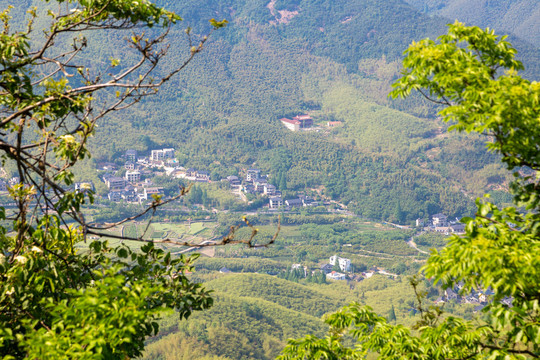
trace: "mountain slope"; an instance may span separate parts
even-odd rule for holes
[[[538,48],[540,44],[540,2],[532,0],[480,0],[476,1],[464,0],[405,0],[409,3],[424,12],[445,17],[451,20],[457,19],[460,21],[479,26],[483,28],[488,27],[498,30],[499,33],[506,32],[510,32],[529,42]]]
[[[446,133],[446,125],[433,118],[436,108],[419,97],[404,101],[389,101],[386,96],[399,72],[399,56],[413,39],[442,34],[445,20],[424,15],[403,1],[359,0],[284,0],[263,2],[256,0],[209,0],[203,5],[194,0],[181,1],[159,1],[186,18],[184,25],[172,27],[168,39],[170,51],[160,71],[165,72],[180,64],[190,51],[183,26],[190,25],[195,38],[209,31],[208,18],[229,19],[229,26],[213,33],[203,52],[183,71],[164,86],[158,94],[125,111],[113,114],[101,123],[91,144],[95,159],[105,159],[120,155],[127,147],[145,151],[161,146],[175,147],[181,165],[209,170],[224,177],[251,166],[260,167],[272,180],[283,179],[283,190],[311,192],[315,187],[324,196],[343,202],[359,214],[371,218],[406,222],[442,210],[452,216],[466,215],[472,207],[471,199],[492,187],[496,188],[508,179],[495,157],[484,150],[480,140]],[[136,60],[127,48],[122,46],[122,35],[114,37],[108,33],[89,34],[89,48],[85,55],[90,65],[108,62],[109,57],[122,58],[121,67]],[[321,131],[291,133],[277,119],[303,112],[312,114]],[[343,128],[327,129],[326,121],[342,121]],[[484,182],[485,173],[496,173],[497,184]],[[525,64],[538,64],[536,53],[529,52]],[[478,186],[471,179],[484,179]]]

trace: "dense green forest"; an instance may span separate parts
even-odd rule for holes
[[[410,325],[420,318],[414,311],[413,290],[405,279],[399,278],[394,280],[378,275],[359,283],[351,284],[340,282],[327,285],[308,283],[295,283],[267,275],[257,274],[211,274],[199,276],[207,287],[213,290],[216,303],[214,307],[208,311],[196,313],[187,321],[179,321],[173,314],[161,321],[162,333],[148,344],[144,359],[162,360],[193,359],[273,359],[278,355],[287,339],[302,334],[321,335],[327,328],[320,318],[323,314],[335,311],[351,301],[358,301],[363,304],[368,304],[381,314],[387,315],[393,308],[394,322]],[[474,314],[473,305],[457,307],[453,304],[447,304],[446,309],[448,313],[455,313],[470,318]],[[429,299],[434,299],[442,292],[427,281],[420,283],[420,289],[427,292]]]

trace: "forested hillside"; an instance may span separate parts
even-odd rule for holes
[[[200,1],[159,1],[183,17],[185,22],[172,28],[168,38],[170,51],[164,71],[181,62],[190,53],[185,27],[190,26],[193,39],[210,31],[209,18],[228,19],[228,26],[214,33],[194,62],[162,88],[158,94],[125,111],[116,113],[101,123],[92,144],[93,159],[108,159],[130,148],[145,151],[164,145],[175,147],[180,165],[203,168],[224,177],[255,165],[283,190],[311,192],[315,189],[324,196],[340,201],[357,213],[368,218],[407,222],[441,211],[455,217],[470,213],[473,198],[485,190],[504,191],[509,175],[483,147],[483,138],[446,133],[447,125],[427,116],[434,107],[418,96],[406,101],[389,101],[387,97],[391,82],[398,76],[400,55],[413,39],[436,36],[444,31],[445,19],[427,16],[401,0],[380,1],[374,0],[277,1],[235,0],[198,2]],[[86,53],[89,63],[101,62],[105,68],[111,57],[122,60],[116,71],[136,60],[129,49],[121,46],[122,36],[91,32]],[[277,119],[306,112],[312,116],[320,131],[290,132]],[[538,63],[534,52],[523,44],[526,65]],[[326,128],[326,121],[339,121],[344,125],[334,129]],[[28,5],[34,4],[41,8],[40,2],[27,0]]]
[[[288,338],[306,333],[321,335],[327,328],[320,318],[322,314],[334,311],[353,300],[369,304],[381,313],[386,312],[394,303],[396,315],[401,323],[410,323],[416,321],[410,312],[410,300],[413,295],[413,291],[406,281],[385,279],[381,276],[364,281],[353,289],[344,283],[328,285],[308,285],[295,283],[266,275],[250,274],[237,274],[223,275],[202,275],[207,280],[204,285],[215,291],[216,305],[208,311],[195,314],[187,321],[180,321],[173,315],[161,321],[162,335],[149,343],[144,358],[149,360],[208,359],[218,360],[231,359],[258,359],[265,360],[274,359],[280,352]]]
[[[540,23],[538,20],[540,17],[540,2],[533,0],[479,0],[475,1],[465,0],[405,0],[409,3],[421,11],[430,14],[435,14],[448,18],[452,20],[457,19],[483,28],[488,27],[499,31],[510,32],[538,47],[540,46]]]

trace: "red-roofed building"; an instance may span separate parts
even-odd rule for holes
[[[305,114],[301,115],[298,115],[293,118],[293,120],[301,121],[300,128],[307,128],[313,126],[313,120],[309,115]]]
[[[309,115],[305,114],[303,115],[299,115],[295,116],[291,121],[291,119],[283,118],[279,120],[290,130],[293,131],[298,131],[299,129],[308,128],[312,126],[313,124],[313,120]]]
[[[300,121],[296,120],[292,120],[285,118],[280,119],[280,120],[289,130],[293,131],[297,131],[300,129],[301,123]]]

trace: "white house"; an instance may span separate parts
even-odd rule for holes
[[[341,258],[336,255],[335,255],[331,257],[330,256],[329,263],[333,266],[337,265],[335,264],[337,263],[342,271],[350,271],[351,266],[351,262],[350,259],[345,258]]]
[[[333,271],[325,276],[327,277],[325,278],[332,280],[346,280],[346,276],[345,274]]]
[[[444,227],[448,224],[447,223],[448,220],[446,215],[440,213],[432,216],[433,224],[433,226],[438,227]]]
[[[248,169],[246,173],[246,181],[250,182],[256,179],[260,178],[261,170],[253,168],[252,169]]]
[[[174,154],[175,150],[174,148],[166,148],[168,149],[152,150],[151,153],[151,160],[154,161],[161,161],[174,158]]]
[[[125,174],[125,180],[131,183],[139,182],[141,177],[141,173],[139,171],[135,170],[127,170]]]
[[[264,184],[264,194],[268,196],[274,196],[276,192],[276,187],[274,185],[270,184],[266,184],[265,186]]]
[[[275,197],[270,197],[269,200],[269,208],[272,209],[276,209],[283,206],[283,201],[281,197],[277,196]]]

